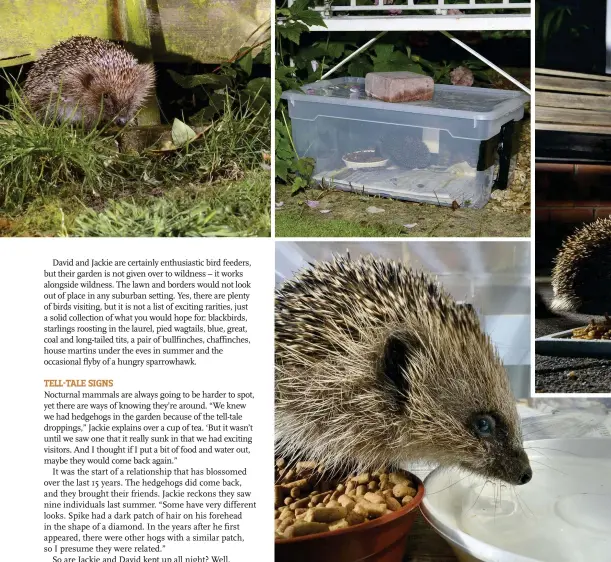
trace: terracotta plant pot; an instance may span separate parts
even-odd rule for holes
[[[335,531],[291,539],[275,540],[275,562],[401,562],[407,546],[407,537],[418,512],[418,507],[424,496],[424,485],[415,475],[410,475],[417,487],[417,494],[408,505],[393,513],[356,526]]]

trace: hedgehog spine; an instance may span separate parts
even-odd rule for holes
[[[139,64],[136,58],[118,44],[104,39],[82,36],[75,36],[54,46],[45,52],[29,71],[24,88],[25,99],[37,117],[46,121],[81,123],[88,129],[99,123],[104,124],[113,122],[119,125],[124,125],[131,120],[153,90],[155,78],[153,66],[149,64]]]

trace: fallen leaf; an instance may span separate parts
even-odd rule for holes
[[[275,208],[278,209],[284,206],[284,202],[280,201],[281,202],[276,202],[275,204]]]
[[[320,201],[311,200],[307,200],[305,201],[309,208],[316,208],[320,205]]]
[[[326,214],[331,212],[331,209],[323,209],[325,210],[320,210],[321,215],[322,214]]]
[[[176,147],[181,147],[193,140],[198,136],[196,132],[190,127],[180,120],[175,118],[172,127],[172,141]]]
[[[403,226],[408,229],[409,229],[413,228],[417,226],[417,223],[413,223],[409,224],[404,224]]]
[[[385,210],[381,208],[373,207],[375,206],[371,206],[366,209],[367,213],[374,214],[381,213],[385,212]]]

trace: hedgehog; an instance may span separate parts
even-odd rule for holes
[[[80,123],[88,129],[112,123],[123,127],[131,120],[153,90],[155,79],[153,64],[141,64],[119,44],[94,37],[76,36],[56,45],[44,53],[29,71],[24,88],[25,99],[36,116],[44,121]]]
[[[578,312],[592,314],[603,314],[611,311],[611,218],[602,218],[583,226],[565,240],[556,257],[552,274],[552,285],[554,297],[550,307],[556,312]]]
[[[432,162],[432,155],[425,143],[420,139],[403,132],[394,132],[386,135],[381,139],[379,151],[385,158],[389,158],[395,165],[407,169],[421,169],[428,168]]]
[[[275,309],[275,426],[276,454],[289,459],[306,458],[322,463],[328,470],[343,474],[346,470],[377,470],[383,467],[399,467],[407,461],[428,461],[444,467],[459,467],[487,478],[517,485],[528,483],[533,474],[522,443],[520,422],[508,377],[489,337],[482,330],[473,306],[458,303],[428,274],[411,270],[402,263],[368,256],[355,260],[337,255],[332,261],[314,263],[277,289]]]

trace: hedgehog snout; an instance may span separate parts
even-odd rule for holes
[[[499,468],[503,474],[499,476],[504,480],[513,485],[524,485],[531,481],[533,474],[529,459],[523,449],[518,449],[510,452],[505,459],[499,459],[503,466]]]
[[[526,468],[526,469],[522,474],[518,483],[519,485],[523,485],[529,482],[532,478],[532,470],[530,466]]]
[[[127,124],[128,120],[126,117],[121,117],[123,116],[115,118],[115,123],[120,126],[124,126]]]

